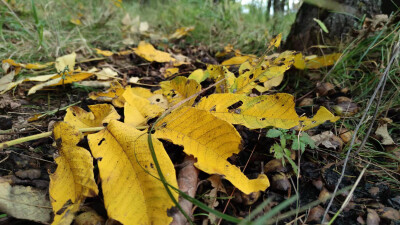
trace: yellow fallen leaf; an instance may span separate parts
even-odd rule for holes
[[[112,120],[116,120],[120,119],[120,116],[111,104],[98,104],[96,105],[89,105],[88,107],[91,112],[88,112],[81,108],[77,106],[71,106],[66,110],[66,114],[64,118],[64,122],[66,122],[71,125],[78,128],[100,127],[104,124],[108,123]]]
[[[76,25],[82,25],[82,23],[80,19],[76,18],[75,19],[71,19],[70,22]]]
[[[118,55],[125,56],[123,55],[128,55],[133,53],[133,50],[126,50],[118,52]]]
[[[305,117],[301,117],[301,122],[302,120],[301,126],[302,124],[302,130],[307,130],[317,126],[327,121],[335,122],[341,118],[333,115],[329,110],[324,107],[320,107],[319,109],[312,119],[307,118]]]
[[[51,202],[55,216],[53,224],[70,224],[74,217],[75,212],[79,210],[80,204],[84,201],[86,197],[95,197],[98,193],[98,188],[94,179],[93,166],[93,159],[90,153],[86,149],[77,146],[78,143],[84,136],[74,127],[64,122],[57,122],[54,127],[54,135],[58,148],[58,155],[55,159],[57,166],[56,172],[50,175],[50,185],[49,190]]]
[[[113,55],[114,53],[110,51],[106,50],[102,50],[97,48],[95,48],[97,54],[98,54],[108,57]]]
[[[221,65],[229,66],[232,65],[236,65],[241,64],[251,59],[253,57],[246,55],[244,56],[236,56],[222,62]]]
[[[147,121],[147,120],[155,117],[160,115],[165,109],[156,104],[152,104],[148,99],[135,94],[130,87],[127,87],[123,95],[125,100],[124,113],[125,117],[124,122],[135,127],[140,125],[144,125]]]
[[[109,68],[104,68],[99,72],[94,73],[96,74],[98,80],[108,80],[113,78],[119,75],[118,74],[118,73],[113,70]]]
[[[216,82],[218,82],[223,79],[224,79],[223,81],[216,86],[216,92],[219,93],[223,93],[230,92],[235,89],[234,87],[237,80],[236,76],[226,68],[227,67],[222,66],[223,75],[216,79]]]
[[[69,73],[65,74],[65,78],[63,80],[63,75],[61,74],[56,75],[50,78],[52,79],[46,82],[37,84],[29,89],[28,94],[29,95],[36,93],[36,91],[40,90],[46,87],[63,85],[84,80],[94,75],[94,73],[84,72],[80,72],[76,73],[72,72],[67,72]]]
[[[8,63],[13,66],[18,67],[22,67],[22,68],[38,70],[46,68],[54,64],[53,62],[49,62],[44,64],[33,63],[21,64],[23,63],[18,63],[11,59],[6,59],[2,61],[3,65],[4,63]]]
[[[241,140],[240,135],[232,125],[223,120],[219,119],[207,111],[189,107],[183,107],[174,111],[159,122],[160,127],[156,128],[155,136],[159,138],[165,139],[184,147],[184,152],[189,155],[193,155],[197,160],[195,166],[206,173],[213,174],[221,174],[237,188],[245,194],[250,194],[251,192],[262,191],[269,187],[269,181],[267,177],[263,175],[257,179],[250,180],[241,172],[239,168],[229,163],[226,159],[234,154],[239,153]]]
[[[107,129],[101,131],[95,134],[88,135],[89,145],[94,157],[102,159],[98,161],[99,170],[102,183],[102,187],[104,198],[104,204],[109,218],[116,220],[123,224],[150,224],[159,225],[170,224],[172,217],[168,217],[168,212],[174,205],[164,188],[163,184],[159,180],[153,177],[159,177],[149,150],[146,132],[137,130],[129,125],[113,120],[108,124]],[[167,182],[177,188],[177,184],[174,166],[166,152],[161,142],[153,138],[154,149],[159,163]],[[176,192],[172,192],[175,198],[179,197]]]
[[[269,90],[274,87],[279,86],[282,81],[283,81],[284,75],[280,75],[282,76],[279,76],[272,78],[269,80],[263,83],[263,85],[264,86],[258,85],[254,88],[261,93],[265,92]]]
[[[189,26],[191,27],[182,27],[177,29],[174,33],[169,36],[169,39],[179,39],[183,37],[184,36],[188,35],[189,32],[193,31],[195,27],[193,26]]]
[[[166,81],[160,82],[161,90],[162,88],[162,93],[168,100],[171,106],[175,105],[181,101],[187,98],[200,91],[201,90],[201,86],[197,81],[181,76],[179,76],[170,81]],[[192,98],[192,99],[185,103],[184,105],[190,106],[194,103],[195,99],[196,98]]]
[[[163,74],[165,78],[171,77],[173,75],[178,73],[179,72],[179,68],[167,68],[166,70],[165,68],[165,73]]]
[[[254,66],[247,62],[243,63],[239,68],[239,77],[235,80],[235,84],[230,88],[229,92],[234,93],[249,93],[257,86],[257,82],[261,82],[263,83],[275,78],[283,75],[293,64],[294,60],[283,60],[277,64],[266,61],[263,62],[259,65]]]
[[[199,83],[203,82],[205,80],[209,77],[209,73],[207,73],[201,69],[198,69],[194,71],[189,75],[188,79],[192,79],[197,81]]]
[[[108,102],[112,102],[113,105],[120,108],[124,107],[125,100],[122,95],[123,94],[125,90],[122,86],[121,84],[116,81],[111,83],[111,87],[107,90],[103,92],[92,92],[89,94],[89,98],[93,100]]]
[[[138,47],[133,49],[135,53],[136,54],[141,57],[151,62],[155,61],[160,63],[169,62],[175,62],[176,60],[174,57],[173,59],[169,53],[157,50],[150,44],[143,41],[141,41],[138,46]]]
[[[224,74],[225,70],[223,66],[217,65],[208,65],[207,68],[206,72],[208,73],[210,78],[215,80],[219,78],[220,77],[224,76]]]
[[[331,53],[333,54],[323,55],[325,56],[313,57],[305,58],[305,68],[310,69],[317,69],[323,67],[330,66],[334,65],[337,60],[341,57],[341,53]]]
[[[69,71],[73,71],[74,69],[76,57],[76,53],[74,51],[73,53],[59,57],[56,60],[55,67],[58,73],[63,72],[67,67]]]
[[[302,53],[298,53],[294,59],[295,60],[294,64],[293,64],[295,68],[302,70],[307,69],[317,69],[322,67],[331,66],[335,64],[337,60],[341,57],[341,53],[334,53],[322,56],[318,56],[314,55],[308,56],[305,57],[300,54]]]
[[[323,107],[318,111],[314,118],[310,119],[305,117],[299,117],[295,110],[295,105],[293,96],[288,94],[282,93],[271,95],[265,95],[254,97],[250,97],[243,94],[223,93],[225,94],[215,94],[202,98],[196,108],[208,111],[217,117],[233,124],[239,124],[247,127],[251,129],[255,129],[264,128],[270,126],[278,128],[289,129],[303,124],[305,127],[301,130],[306,130],[318,125],[328,120],[334,122],[340,117],[336,117]]]
[[[282,33],[279,34],[270,41],[269,46],[270,47],[275,46],[273,47],[277,47],[276,48],[280,46],[282,37]]]

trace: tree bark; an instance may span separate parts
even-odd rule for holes
[[[361,22],[354,17],[362,18],[365,15],[370,18],[381,13],[382,0],[341,0],[337,0],[341,5],[343,10],[349,13],[338,13],[312,5],[305,3],[301,6],[297,14],[296,19],[291,29],[284,47],[285,49],[296,50],[311,53],[320,53],[318,48],[310,48],[313,46],[319,45],[336,46],[347,41],[349,32],[353,30]],[[330,33],[325,33],[314,19],[315,18],[323,22]],[[325,53],[336,50],[335,49],[327,50],[323,49]],[[390,0],[383,0],[384,1],[392,1]]]

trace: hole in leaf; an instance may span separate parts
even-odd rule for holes
[[[252,79],[254,76],[254,74],[251,74],[249,77],[249,79]]]
[[[237,102],[228,107],[228,110],[231,110],[236,109],[243,105],[243,103],[241,100]]]
[[[162,100],[158,98],[157,97],[156,102],[160,102]]]
[[[153,168],[154,168],[154,164],[152,163],[150,163],[150,167]]]
[[[104,140],[105,142],[105,138],[102,138],[98,144],[99,147],[101,145]]]

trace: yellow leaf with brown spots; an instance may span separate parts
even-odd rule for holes
[[[201,86],[197,81],[181,76],[179,76],[170,81],[166,81],[160,82],[160,85],[162,89],[162,93],[168,100],[171,106],[175,105],[181,101],[187,98],[200,91],[201,90]],[[194,98],[184,104],[190,106],[194,103],[195,99],[196,98]]]
[[[124,122],[133,126],[145,125],[149,118],[150,119],[160,115],[165,109],[161,107],[157,104],[153,104],[150,100],[134,93],[130,87],[127,87],[123,95],[124,99],[126,100],[124,109],[124,113],[125,117]],[[158,100],[161,101],[161,98]]]
[[[51,202],[55,216],[53,224],[70,224],[74,218],[74,214],[79,210],[81,203],[83,203],[86,197],[95,197],[98,193],[98,188],[94,179],[93,166],[93,159],[88,150],[77,146],[78,143],[84,136],[74,127],[64,122],[59,122],[55,124],[53,133],[58,147],[58,155],[55,159],[55,161],[58,165],[56,171],[50,175],[50,184],[49,191]]]
[[[77,106],[72,106],[68,108],[65,116],[64,121],[78,128],[100,127],[104,124],[108,123],[112,120],[116,120],[120,119],[120,116],[111,104],[98,104],[96,105],[89,105],[88,107],[91,112],[87,112],[87,111]]]
[[[209,112],[219,118],[233,124],[237,124],[245,126],[251,129],[255,129],[264,128],[269,126],[286,129],[303,126],[303,130],[309,129],[323,123],[328,120],[332,122],[338,121],[339,117],[336,117],[322,106],[313,118],[299,117],[295,110],[295,105],[293,96],[288,94],[282,93],[271,95],[265,95],[254,97],[250,97],[243,94],[223,93],[225,94],[215,94],[202,98],[196,107],[196,108],[208,111]]]

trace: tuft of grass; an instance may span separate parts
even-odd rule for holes
[[[381,30],[371,34],[368,37],[357,39],[344,50],[344,57],[340,60],[332,71],[326,71],[329,75],[325,78],[330,82],[341,88],[349,88],[349,97],[352,97],[354,102],[358,104],[362,112],[375,89],[379,80],[388,64],[393,46],[399,41],[400,29],[400,23],[386,26]],[[393,178],[399,175],[397,169],[400,165],[400,161],[394,153],[386,150],[385,146],[380,145],[379,141],[370,136],[364,148],[354,156],[353,160],[362,164],[371,162],[371,166],[367,172],[391,184],[394,189],[398,189],[399,181]],[[399,76],[400,68],[398,64],[394,63],[391,68],[383,96],[380,105],[377,106],[377,102],[373,103],[372,109],[368,112],[369,117],[372,118],[376,107],[378,107],[378,115],[377,119],[396,116],[389,112],[394,109],[399,109],[400,105],[399,91],[400,85],[400,78]],[[360,119],[361,113],[344,119],[340,122],[346,127],[351,130],[356,126]],[[389,126],[389,133],[397,144],[400,140],[400,126],[393,124]],[[361,126],[358,137],[361,141],[365,136],[370,125],[369,120]],[[376,123],[371,134],[376,130]],[[347,151],[345,147],[343,154]]]

